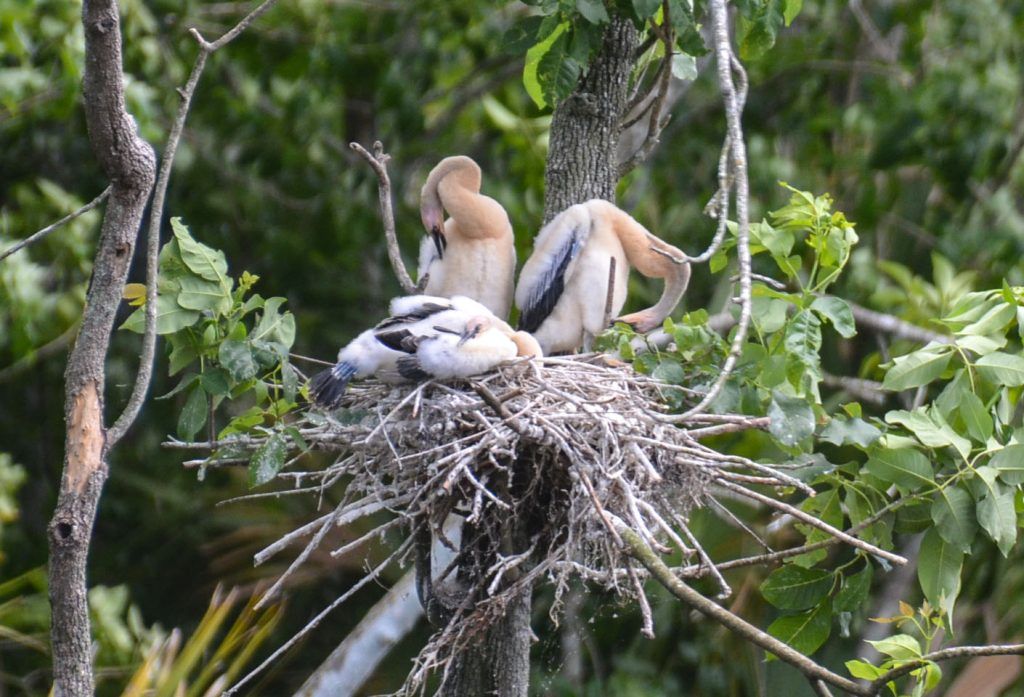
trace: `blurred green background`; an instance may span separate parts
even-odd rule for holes
[[[507,206],[523,259],[541,218],[549,114],[538,112],[521,85],[523,54],[502,49],[502,35],[529,8],[510,2],[298,0],[280,4],[210,61],[196,95],[170,182],[166,213],[182,217],[198,240],[225,251],[233,274],[257,273],[260,294],[285,296],[299,324],[295,352],[323,358],[379,316],[398,289],[385,256],[374,175],[346,146],[381,139],[389,153],[399,236],[411,264],[420,237],[417,194],[428,169],[443,156],[467,153],[483,165],[485,191]],[[831,192],[862,238],[853,265],[836,294],[918,322],[929,317],[934,305],[896,282],[900,274],[932,275],[933,254],[977,275],[977,288],[1023,283],[1024,4],[1018,0],[809,1],[766,56],[748,62],[750,92],[744,118],[749,150],[753,220],[786,200],[779,179],[806,190]],[[158,444],[174,427],[179,403],[151,400],[138,423],[114,452],[91,555],[90,585],[110,587],[98,593],[101,694],[120,694],[151,643],[153,625],[195,633],[217,583],[249,590],[284,569],[282,560],[253,569],[251,554],[317,513],[307,499],[259,499],[218,507],[218,501],[247,493],[244,471],[211,471],[203,482]],[[87,285],[100,215],[94,210],[0,266],[0,695],[45,695],[49,687],[45,601],[38,569],[46,562],[46,527],[57,493],[63,448],[63,367]],[[94,198],[106,185],[89,149],[79,91],[83,60],[81,2],[0,0],[0,250]],[[583,605],[585,689],[565,681],[558,630],[547,620],[544,595],[536,602],[535,694],[638,695],[799,695],[807,684],[664,597],[656,607],[657,641],[639,638],[639,616],[605,597],[589,597]],[[653,156],[620,184],[620,203],[657,233],[693,254],[706,247],[715,226],[701,212],[714,188],[724,117],[709,65],[685,86]],[[128,107],[145,139],[161,150],[196,50],[188,26],[217,37],[250,9],[247,2],[121,2]],[[1024,624],[1013,597],[1024,590],[1020,559],[1003,560],[992,548],[976,554],[965,582],[963,642],[986,640],[984,617],[997,617],[1002,638],[1020,638]],[[371,586],[330,619],[254,687],[253,694],[288,694],[299,686],[384,590]],[[322,554],[291,585],[282,617],[257,654],[271,651],[361,574],[361,569]],[[138,356],[138,336],[116,331],[108,367],[107,414],[113,418],[128,396]],[[427,633],[422,624],[383,664],[367,693],[396,689]],[[763,626],[771,618],[756,592],[757,573],[733,576],[733,608]],[[825,367],[849,374],[878,349],[869,339],[825,347]],[[722,294],[705,269],[698,269],[685,306],[711,308]],[[739,534],[710,518],[703,527],[712,553],[738,553]],[[834,639],[823,654],[836,665],[857,650],[853,640]],[[152,395],[170,390],[162,351]],[[658,291],[636,280],[633,295],[642,299]],[[336,541],[358,537],[359,530],[343,530]],[[139,258],[131,280],[143,280]]]

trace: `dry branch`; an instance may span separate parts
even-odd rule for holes
[[[39,241],[58,228],[100,205],[109,195],[111,191],[111,187],[109,186],[94,199],[80,208],[55,222],[43,228],[17,243],[0,253],[0,261],[22,249]]]
[[[653,554],[682,552],[686,566],[677,573],[713,579],[725,595],[731,592],[720,571],[730,562],[712,559],[687,526],[691,510],[713,504],[714,491],[726,490],[761,506],[766,498],[791,515],[791,507],[761,491],[814,493],[780,468],[713,451],[695,440],[700,434],[764,427],[765,419],[741,415],[699,414],[677,425],[663,422],[663,390],[679,390],[620,365],[607,365],[591,354],[577,357],[513,362],[468,383],[393,386],[367,381],[351,387],[341,408],[329,413],[305,412],[293,424],[311,449],[333,456],[320,470],[281,472],[282,494],[297,488],[317,501],[329,490],[342,504],[282,538],[257,555],[257,563],[301,540],[305,542],[275,591],[334,527],[373,517],[374,525],[336,553],[358,555],[358,545],[399,525],[419,532],[423,545],[408,537],[404,548],[429,552],[429,538],[443,539],[443,522],[453,512],[465,521],[455,560],[442,573],[450,582],[419,584],[434,618],[445,622],[421,654],[405,686],[405,694],[416,693],[432,671],[445,676],[455,656],[468,648],[539,580],[556,587],[556,609],[576,577],[600,584],[641,606],[647,633],[655,630],[641,582],[649,571],[637,565],[622,534],[623,525]],[[218,448],[209,462],[232,461],[253,454],[271,434],[239,436],[215,443],[173,443],[180,449]],[[900,559],[855,537],[856,529],[843,533],[802,512],[803,520],[845,543],[899,563]],[[511,518],[527,522],[528,544],[510,546],[505,523]],[[400,554],[390,557],[396,565],[409,562]],[[736,481],[759,486],[759,492],[737,485]],[[289,441],[292,454],[304,448]]]
[[[386,154],[380,141],[374,141],[372,154],[358,143],[352,142],[348,146],[363,158],[373,169],[378,179],[379,206],[387,245],[388,257],[393,270],[405,294],[421,293],[426,279],[420,279],[420,285],[414,283],[405,268],[397,238],[391,193],[391,187],[387,166],[390,156]]]

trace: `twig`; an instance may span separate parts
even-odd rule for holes
[[[328,367],[334,366],[334,363],[315,358],[302,355],[293,352],[289,352],[289,357]]]
[[[720,479],[718,485],[788,514],[833,536],[850,545],[863,550],[898,565],[903,565],[907,564],[907,559],[901,556],[885,550],[852,536],[797,508],[749,489]]]
[[[50,233],[62,226],[96,207],[106,199],[109,195],[112,187],[109,186],[94,199],[77,210],[71,213],[22,240],[0,253],[0,261],[22,249],[42,239]]]
[[[900,319],[894,316],[874,311],[853,303],[849,303],[855,320],[858,325],[863,325],[875,330],[913,341],[927,343],[931,342],[947,344],[954,342],[952,337],[926,329]]]
[[[259,6],[247,15],[230,30],[214,42],[207,42],[193,26],[189,31],[200,48],[185,87],[178,90],[181,101],[170,131],[154,189],[147,235],[147,262],[145,323],[139,367],[130,397],[124,409],[107,433],[108,448],[114,446],[125,434],[137,418],[145,399],[151,381],[157,340],[157,299],[159,244],[164,205],[174,160],[195,91],[209,55],[233,40],[253,22],[271,8],[278,0],[265,0]]]
[[[357,142],[350,143],[349,147],[358,154],[371,166],[378,178],[378,190],[380,211],[386,239],[388,256],[393,270],[399,283],[406,294],[412,294],[423,291],[412,280],[405,268],[397,238],[391,196],[391,185],[386,166],[390,158],[384,151],[381,141],[374,141],[373,146],[373,155]]]
[[[411,545],[411,536],[396,550],[344,593],[331,603],[319,613],[308,623],[287,641],[285,642],[260,664],[223,693],[223,697],[228,697],[235,694],[238,690],[275,661],[311,631],[317,627],[322,620],[336,608],[350,598],[364,586],[376,579],[385,568],[404,554]]]
[[[739,262],[741,311],[737,329],[727,358],[715,383],[699,403],[682,415],[689,416],[703,411],[714,401],[729,378],[742,351],[751,317],[751,256],[749,244],[748,200],[749,196],[746,155],[741,122],[741,112],[742,108],[732,76],[732,69],[739,66],[731,50],[725,0],[710,0],[714,42],[720,89],[724,98],[728,131],[727,145],[731,153],[732,174],[736,191],[737,243]],[[740,67],[741,84],[745,84],[745,77]]]
[[[868,697],[876,693],[831,671],[700,594],[675,576],[669,568],[624,522],[618,521],[617,530],[627,547],[628,552],[651,572],[652,576],[674,595],[688,605],[750,642],[774,654],[780,659],[792,665],[810,678],[821,680],[859,696]]]
[[[75,322],[60,335],[42,346],[23,356],[13,363],[0,370],[0,383],[3,383],[30,369],[40,361],[44,360],[66,348],[74,339],[79,328],[79,323]]]
[[[615,286],[615,275],[617,262],[615,256],[609,256],[609,265],[603,318],[602,327],[606,327],[610,326],[613,312],[613,301]]]
[[[929,662],[934,662],[967,656],[1024,655],[1024,644],[1010,644],[1004,645],[968,646],[952,647],[933,652],[894,668],[881,675],[869,684],[870,694],[874,695],[882,690],[888,682],[907,674]]]
[[[880,382],[846,376],[840,376],[824,373],[822,383],[827,387],[841,390],[858,399],[879,406],[885,403],[887,395],[883,390]]]

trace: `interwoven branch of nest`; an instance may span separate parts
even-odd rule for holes
[[[717,452],[701,443],[700,437],[767,426],[769,420],[750,416],[702,414],[683,422],[666,418],[665,401],[697,401],[701,395],[682,387],[665,384],[600,355],[515,362],[466,382],[393,386],[368,381],[351,388],[342,407],[330,413],[307,412],[288,430],[219,442],[205,466],[243,463],[272,437],[286,437],[291,459],[277,477],[289,487],[252,496],[313,495],[320,504],[329,489],[341,503],[256,554],[259,564],[302,539],[305,547],[267,595],[270,599],[335,528],[387,510],[395,514],[391,521],[334,551],[335,556],[358,554],[360,545],[400,524],[411,532],[405,544],[366,578],[376,576],[388,563],[404,563],[418,551],[414,538],[443,539],[442,522],[454,511],[465,520],[462,545],[448,572],[462,595],[444,627],[422,651],[405,687],[407,692],[423,686],[429,671],[445,670],[453,653],[468,645],[514,596],[544,579],[555,586],[554,618],[573,576],[640,602],[646,633],[651,631],[651,613],[641,586],[646,572],[625,550],[617,530],[627,525],[654,551],[680,553],[684,564],[675,571],[684,578],[712,577],[723,596],[730,592],[720,569],[771,560],[785,551],[714,564],[687,525],[691,510],[710,505],[726,513],[715,497],[740,497],[790,515],[842,541],[882,557],[894,556],[786,504],[783,499],[796,489],[812,496],[814,491],[780,468]],[[527,520],[528,538],[507,540],[507,520]],[[329,455],[330,465],[301,469],[304,462],[322,463],[324,457],[306,458],[310,450]],[[172,447],[199,448],[212,445],[172,443]]]

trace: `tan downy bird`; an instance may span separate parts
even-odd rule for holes
[[[470,157],[452,156],[444,159],[430,172],[421,192],[421,218],[428,235],[421,244],[419,262],[419,277],[430,274],[424,293],[447,297],[462,295],[479,301],[500,319],[507,319],[512,302],[516,261],[513,230],[505,209],[495,200],[480,193],[482,170]],[[449,217],[444,221],[445,211]]]
[[[608,201],[595,199],[567,208],[546,225],[535,238],[533,251],[520,273],[515,299],[520,311],[518,328],[533,334],[546,355],[589,348],[590,341],[605,328],[605,313],[610,258],[616,261],[610,312],[612,320],[628,323],[639,332],[648,332],[658,327],[675,308],[689,284],[690,268],[682,251],[656,237],[628,214]],[[664,291],[657,304],[644,310],[618,317],[626,298],[630,267],[649,277],[665,279]]]

